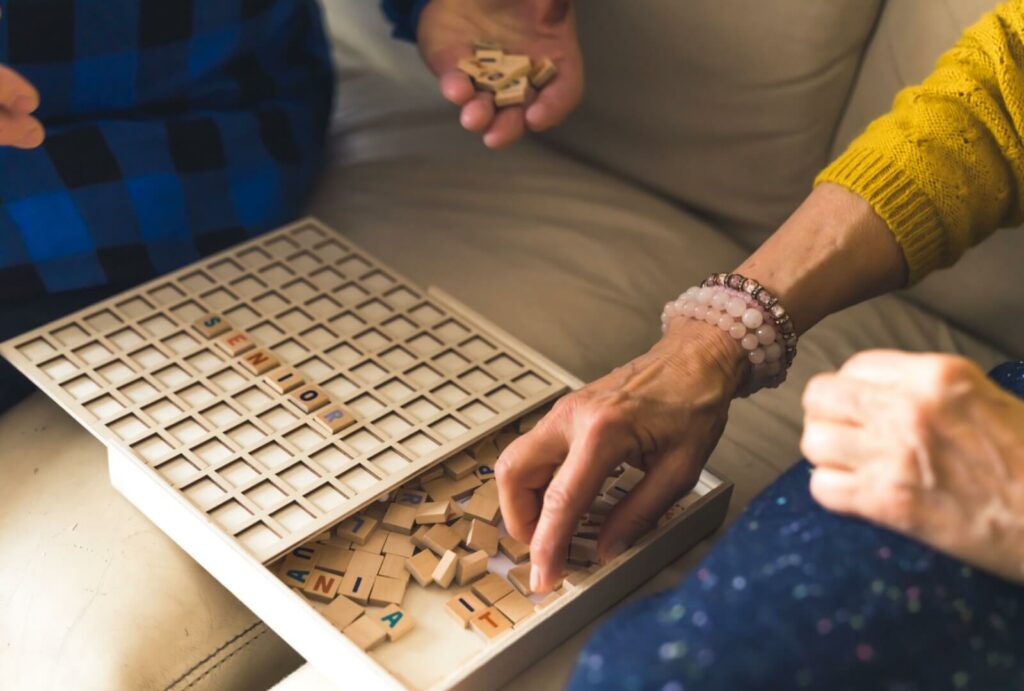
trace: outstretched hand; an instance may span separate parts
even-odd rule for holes
[[[569,544],[581,515],[587,511],[609,473],[625,461],[645,471],[644,477],[610,513],[602,527],[598,543],[599,556],[605,561],[615,557],[656,525],[668,508],[696,484],[700,472],[724,429],[728,407],[740,384],[742,353],[730,338],[714,327],[695,322],[677,324],[650,351],[578,391],[565,396],[532,430],[507,446],[495,467],[503,519],[511,536],[530,545],[532,591],[545,592],[556,588],[563,575]]]
[[[4,65],[0,65],[0,146],[9,146],[26,149],[35,148],[43,142],[44,130],[41,123],[31,115],[39,106],[39,94],[32,84],[14,70]]]
[[[522,136],[526,129],[539,132],[560,124],[580,102],[584,88],[583,65],[575,27],[575,14],[571,0],[432,0],[423,11],[417,28],[419,49],[426,64],[439,78],[441,92],[444,97],[461,108],[460,121],[465,129],[482,134],[485,145],[494,149],[506,146]],[[538,92],[531,89],[525,105],[495,109],[492,93],[476,91],[469,77],[456,68],[460,59],[473,57],[474,41],[481,39],[495,40],[506,52],[526,54],[536,63],[546,56],[556,64],[557,76]]]

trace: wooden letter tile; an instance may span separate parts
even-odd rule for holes
[[[525,596],[531,595],[532,591],[530,585],[530,576],[531,564],[529,562],[510,568],[507,574],[508,579],[516,589]]]
[[[446,551],[438,562],[433,572],[432,577],[433,581],[443,588],[448,588],[451,584],[455,577],[458,563],[458,557],[454,551]]]
[[[410,537],[412,544],[416,547],[423,549],[429,549],[423,541],[423,539],[429,530],[429,526],[420,526]]]
[[[494,469],[492,465],[478,463],[474,471],[474,473],[481,482],[485,482],[488,480],[494,479],[495,475]]]
[[[348,550],[352,548],[352,544],[350,540],[338,537],[332,535],[332,536],[326,539],[318,540],[318,543],[327,546],[335,547]]]
[[[296,370],[286,366],[280,366],[266,373],[264,380],[273,390],[280,394],[284,394],[289,392],[298,386],[304,383],[304,380]]]
[[[465,58],[458,61],[457,65],[458,69],[476,80],[482,79],[489,69],[476,59]]]
[[[470,529],[466,539],[466,547],[473,551],[480,550],[485,551],[489,557],[496,556],[498,549],[499,533],[498,528],[494,526],[477,519],[473,519],[470,525]]]
[[[524,83],[531,72],[532,64],[528,56],[522,55],[507,55],[502,62],[501,69],[513,79],[517,80],[521,78]]]
[[[493,605],[504,596],[513,591],[513,589],[509,582],[497,574],[493,573],[488,573],[472,585],[472,591],[483,601],[489,605]]]
[[[217,314],[207,314],[196,321],[193,325],[199,333],[209,340],[223,333],[231,328],[229,323]]]
[[[356,421],[349,412],[337,404],[332,404],[316,412],[314,418],[324,431],[330,434],[336,433],[346,428]]]
[[[469,496],[478,488],[482,486],[480,481],[473,473],[458,480],[454,480],[450,486],[451,498],[459,500]]]
[[[321,547],[314,544],[307,543],[293,549],[288,556],[295,559],[305,562],[310,569],[316,566],[318,560],[321,552]]]
[[[414,522],[417,515],[417,508],[399,503],[392,503],[388,508],[381,523],[383,527],[389,530],[407,535],[411,534]]]
[[[317,564],[317,568],[339,574],[344,574],[351,560],[354,553],[349,549],[329,545],[325,545],[321,548],[321,552]]]
[[[562,583],[565,588],[572,590],[580,588],[584,582],[591,575],[589,571],[583,570],[577,570],[575,571],[570,571],[563,579]]]
[[[405,561],[405,567],[420,586],[426,587],[431,581],[439,560],[430,550],[424,550]]]
[[[396,555],[388,555],[384,556],[383,561],[378,571],[378,575],[408,582],[410,575],[409,571],[405,567],[406,558]]]
[[[546,85],[556,74],[557,71],[555,65],[548,57],[543,57],[534,67],[528,78],[535,88],[539,89]],[[519,429],[524,432],[528,430]]]
[[[443,523],[447,521],[450,513],[451,502],[448,500],[443,501],[421,503],[415,516],[415,522],[418,524],[430,524]]]
[[[420,506],[427,501],[427,493],[421,490],[405,488],[401,488],[396,494],[394,498],[395,503],[413,506]]]
[[[337,595],[343,595],[366,606],[375,580],[375,576],[354,572],[350,569],[341,581],[340,585],[337,590]]]
[[[410,536],[392,532],[388,532],[382,551],[385,555],[395,555],[407,558],[413,556],[415,549]]]
[[[322,390],[316,386],[308,384],[297,389],[289,395],[289,399],[301,410],[305,413],[311,413],[328,403],[329,399],[328,395]]]
[[[230,331],[218,337],[215,342],[217,346],[226,354],[231,357],[235,357],[254,347],[254,344],[247,334],[239,331]]]
[[[400,605],[404,597],[407,581],[385,576],[378,576],[375,580],[370,597],[370,604],[377,606],[385,606],[389,604],[393,604]]]
[[[597,561],[597,540],[577,537],[571,538],[568,562],[583,565],[588,565]]]
[[[362,551],[353,551],[352,556],[346,568],[346,573],[350,574],[354,573],[373,576],[377,574],[384,560],[383,555]]]
[[[499,512],[500,507],[497,495],[484,490],[485,485],[476,491],[465,507],[466,515],[486,522],[492,525],[496,525],[500,516]],[[487,485],[494,484],[490,481]]]
[[[357,619],[364,613],[364,609],[347,597],[336,597],[333,601],[322,610],[322,613],[337,629],[342,630]]]
[[[437,555],[443,555],[445,551],[452,550],[460,544],[460,537],[449,527],[443,524],[439,524],[431,527],[422,538],[423,544]]]
[[[343,634],[364,651],[372,649],[387,639],[387,630],[383,624],[374,617],[364,615],[348,626],[343,630]]]
[[[288,557],[281,564],[278,571],[278,577],[287,584],[302,589],[305,585],[309,575],[313,569],[307,562]]]
[[[472,629],[486,638],[491,639],[512,628],[512,623],[503,614],[493,607],[489,607],[471,619],[469,623]]]
[[[520,593],[513,591],[508,594],[496,603],[495,607],[510,620],[513,624],[517,624],[534,612],[534,605],[529,599]]]
[[[459,558],[456,575],[457,581],[460,586],[465,585],[475,580],[487,572],[487,567],[488,557],[486,552],[478,551],[469,555]]]
[[[446,603],[446,611],[456,619],[464,629],[468,625],[470,620],[485,610],[487,606],[468,590],[457,595]]]
[[[471,528],[471,521],[461,517],[460,519],[451,524],[450,526],[454,532],[458,534],[461,543],[465,544],[466,540],[468,539],[468,535]]]
[[[334,599],[338,591],[342,579],[339,575],[318,569],[314,569],[309,575],[303,588],[303,592],[311,598],[323,602],[329,602]]]
[[[440,466],[435,466],[430,469],[422,473],[419,477],[420,484],[424,485],[429,482],[442,477],[444,475],[443,470]]]
[[[536,606],[537,609],[545,609],[558,600],[564,592],[564,590],[560,588],[547,594]]]
[[[254,375],[261,375],[277,367],[279,363],[275,357],[266,351],[261,349],[257,349],[246,354],[241,359],[241,365],[250,373]]]
[[[520,77],[511,81],[503,88],[499,89],[495,96],[495,105],[499,107],[504,107],[507,105],[517,105],[526,101],[526,78]]]
[[[499,550],[507,556],[512,562],[517,564],[529,558],[529,547],[523,543],[509,536],[506,536],[499,539]]]
[[[353,543],[359,545],[365,544],[366,540],[375,530],[377,526],[377,520],[370,517],[366,517],[358,515],[345,520],[335,531],[337,537],[350,540]]]
[[[370,552],[374,554],[380,554],[386,541],[387,537],[392,532],[382,529],[378,529],[371,533],[363,544],[353,544],[353,550]]]
[[[487,65],[496,65],[501,63],[504,57],[503,50],[497,49],[483,48],[485,49],[478,49],[475,53],[476,60],[482,64]]]
[[[476,466],[476,460],[467,454],[462,452],[442,464],[445,473],[451,478],[456,480],[460,479],[473,472]]]
[[[375,615],[384,626],[387,631],[388,640],[393,641],[400,638],[413,628],[413,622],[409,616],[397,605],[391,604],[382,611]]]

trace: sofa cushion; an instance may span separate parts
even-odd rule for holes
[[[549,143],[648,188],[710,219],[749,249],[778,225],[809,191],[814,175],[823,167],[866,42],[876,18],[880,0],[833,0],[819,4],[795,0],[739,0],[724,7],[719,0],[652,0],[641,5],[627,2],[583,2],[576,5],[587,73],[587,90],[582,105],[568,123],[545,136]],[[340,0],[324,4],[341,85],[334,117],[335,131],[370,136],[370,129],[382,134],[369,148],[361,141],[343,143],[346,158],[376,158],[423,144],[418,125],[456,117],[453,107],[439,97],[436,84],[411,45],[386,40],[387,28],[370,2]],[[479,147],[479,136],[451,131],[446,147]],[[395,129],[376,126],[397,121],[412,127],[397,145],[392,136]]]
[[[170,691],[267,688],[300,662],[300,658],[262,623],[110,486],[104,448],[55,403],[37,393],[0,417],[0,555],[0,687],[11,689],[73,689],[83,691],[166,689]]]
[[[879,0],[830,0],[824,3],[801,0],[690,0],[653,0],[642,3],[618,2],[586,2],[578,4],[579,26],[589,78],[584,103],[570,125],[551,133],[551,141],[645,185],[710,218],[749,248],[756,244],[762,231],[775,228],[808,192],[814,176],[826,162],[829,147],[879,7]]]
[[[836,156],[874,118],[887,112],[897,91],[902,87],[919,82],[931,72],[939,55],[954,44],[964,29],[994,7],[991,0],[959,0],[955,2],[936,2],[932,0],[888,0],[869,48],[837,136],[833,151]],[[908,298],[1017,356],[1024,356],[1024,297],[1024,284],[1020,279],[1020,258],[1024,257],[1024,230],[1017,228],[998,232],[966,255],[954,268],[937,272],[905,294]]]

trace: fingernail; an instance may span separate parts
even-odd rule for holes
[[[540,584],[540,576],[539,569],[535,566],[531,566],[530,577],[530,588],[532,592],[537,592]]]
[[[13,100],[11,108],[15,113],[24,114],[28,114],[35,110],[35,99],[28,95],[19,95]]]

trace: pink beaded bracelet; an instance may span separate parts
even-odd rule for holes
[[[796,335],[789,316],[776,299],[755,281],[736,274],[714,274],[698,287],[691,287],[677,299],[666,304],[662,316],[662,331],[666,331],[674,318],[681,317],[700,320],[716,326],[738,341],[747,353],[747,358],[751,365],[750,378],[740,395],[748,395],[761,388],[777,386],[783,382],[796,351]]]

